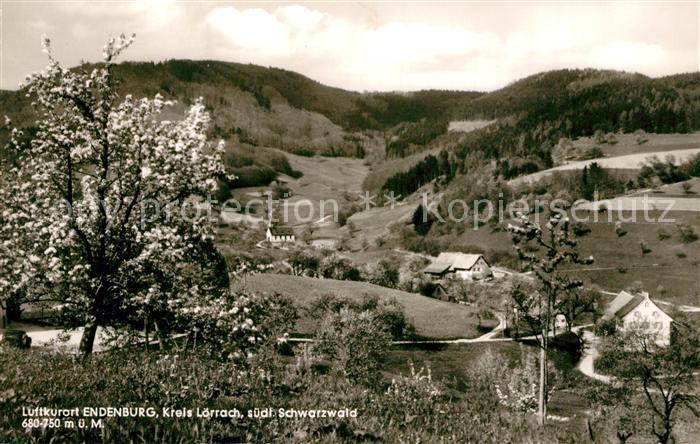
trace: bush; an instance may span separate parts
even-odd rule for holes
[[[588,226],[584,224],[580,223],[575,223],[572,228],[573,232],[575,236],[580,237],[584,236],[590,233],[592,229]]]
[[[406,317],[401,306],[396,300],[384,301],[380,301],[377,296],[367,297],[366,295],[359,304],[349,299],[339,298],[331,294],[327,294],[316,300],[306,309],[306,313],[311,317],[317,319],[322,319],[330,313],[340,313],[341,310],[349,310],[357,312],[370,312],[374,318],[375,322],[394,339],[412,339],[415,335],[415,330]]]
[[[617,321],[614,317],[607,320],[602,320],[595,324],[595,334],[602,337],[615,335],[617,328]]]
[[[659,229],[657,233],[658,238],[661,242],[662,241],[669,239],[671,236],[667,231],[663,229]]]
[[[580,156],[579,157],[580,160],[587,160],[599,158],[604,157],[604,154],[600,147],[595,146],[588,149]]]
[[[579,360],[583,351],[584,344],[580,336],[573,332],[566,332],[552,338],[551,343],[552,347],[565,352],[569,355],[572,363]]]
[[[276,342],[277,338],[289,332],[293,327],[298,317],[296,310],[289,298],[278,295],[242,294],[226,294],[219,298],[210,300],[205,304],[200,304],[184,310],[181,321],[191,333],[193,343],[209,351],[214,357],[224,360],[234,360],[242,362],[253,357],[252,353],[263,344]]]
[[[393,261],[388,259],[382,259],[375,265],[370,265],[365,272],[365,280],[373,284],[389,288],[397,288],[399,281],[399,267],[397,261]]]
[[[643,255],[645,255],[651,253],[652,251],[651,249],[648,245],[644,240],[641,240],[640,243],[640,247]]]
[[[359,269],[348,259],[335,255],[331,255],[322,259],[319,268],[319,273],[323,278],[341,280],[361,281],[361,275]]]
[[[681,241],[685,243],[690,243],[694,242],[698,239],[698,235],[696,234],[691,226],[686,224],[676,224],[680,234]]]
[[[317,341],[314,345],[313,350],[331,361],[334,369],[353,382],[359,383],[370,386],[375,386],[379,383],[381,375],[379,371],[381,362],[386,352],[390,339],[389,335],[375,319],[370,311],[357,312],[346,308],[342,308],[337,312],[329,312],[322,322],[316,337]]]

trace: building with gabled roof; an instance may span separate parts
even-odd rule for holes
[[[266,235],[266,240],[274,244],[289,243],[294,243],[296,239],[295,235],[291,227],[273,224],[272,223],[268,225]]]
[[[457,252],[443,252],[429,265],[422,271],[434,277],[440,278],[452,273],[461,279],[470,280],[478,280],[493,276],[493,274],[488,263],[481,254],[469,254]]]
[[[660,308],[649,296],[648,292],[642,292],[638,294],[632,294],[622,290],[607,307],[601,319],[606,320],[617,319],[621,330],[625,331],[633,328],[642,330],[655,335],[657,344],[665,346],[669,345],[670,343],[673,318]]]

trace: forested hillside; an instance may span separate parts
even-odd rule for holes
[[[448,150],[438,158],[428,157],[386,179],[382,188],[406,195],[438,176],[446,175],[448,179],[468,172],[465,165],[475,165],[474,158],[482,158],[484,163],[497,158],[497,174],[509,178],[552,166],[552,148],[562,139],[612,132],[641,130],[658,133],[687,132],[700,128],[700,73],[682,74],[654,79],[638,74],[593,70],[560,70],[530,76],[491,93],[448,91],[423,91],[408,93],[360,93],[326,86],[294,72],[252,65],[209,61],[172,60],[160,63],[122,63],[114,67],[116,77],[121,80],[120,93],[141,96],[161,94],[180,103],[168,110],[168,118],[177,118],[187,104],[201,96],[214,119],[209,136],[233,141],[246,147],[244,156],[229,163],[241,173],[243,168],[254,169],[252,177],[267,177],[286,168],[275,168],[266,154],[260,152],[260,160],[252,146],[268,146],[303,155],[349,156],[364,157],[370,147],[386,158],[403,157],[426,150]],[[27,130],[25,138],[31,138],[32,109],[24,91],[1,91],[0,96],[0,114],[9,116],[14,124]],[[470,119],[496,120],[493,124],[469,133],[447,136],[448,121]],[[0,146],[9,140],[10,127],[4,124],[0,129]]]
[[[465,104],[460,117],[467,119],[497,119],[497,123],[465,135],[460,143],[448,157],[455,163],[450,169],[454,175],[466,173],[464,159],[471,154],[483,155],[486,162],[492,159],[499,160],[497,174],[509,178],[552,166],[552,148],[563,138],[572,139],[597,133],[631,132],[637,130],[659,133],[686,133],[700,128],[700,73],[686,74],[656,79],[652,79],[641,75],[609,71],[585,70],[563,70],[539,74],[523,79],[497,91],[476,98]],[[447,171],[444,167],[437,170],[426,166],[432,159],[424,159],[425,165],[418,165],[386,181],[384,188],[388,190],[410,192]]]

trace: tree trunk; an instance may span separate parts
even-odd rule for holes
[[[98,325],[96,321],[89,321],[84,328],[83,334],[80,341],[79,350],[83,355],[88,355],[92,353],[93,349],[94,342]]]
[[[6,314],[8,323],[11,321],[21,321],[21,305],[16,298],[11,297],[6,300]]]
[[[149,330],[148,317],[147,315],[144,319],[144,326],[145,346],[145,350],[148,351],[149,345]]]
[[[538,408],[538,413],[540,425],[544,425],[546,418],[546,404],[545,395],[546,373],[546,351],[544,345],[540,350],[540,372],[539,385]]]

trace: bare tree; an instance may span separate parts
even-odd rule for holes
[[[658,340],[657,335],[641,324],[636,328],[631,328],[607,338],[602,351],[603,359],[613,367],[609,370],[641,398],[639,415],[651,414],[651,432],[661,444],[671,441],[674,424],[677,411],[684,408],[693,413],[696,417],[700,416],[698,395],[694,393],[697,387],[694,374],[700,367],[700,338],[697,331],[688,322],[674,322],[674,334],[670,345],[666,346]],[[617,399],[618,403],[628,404],[628,399]]]

